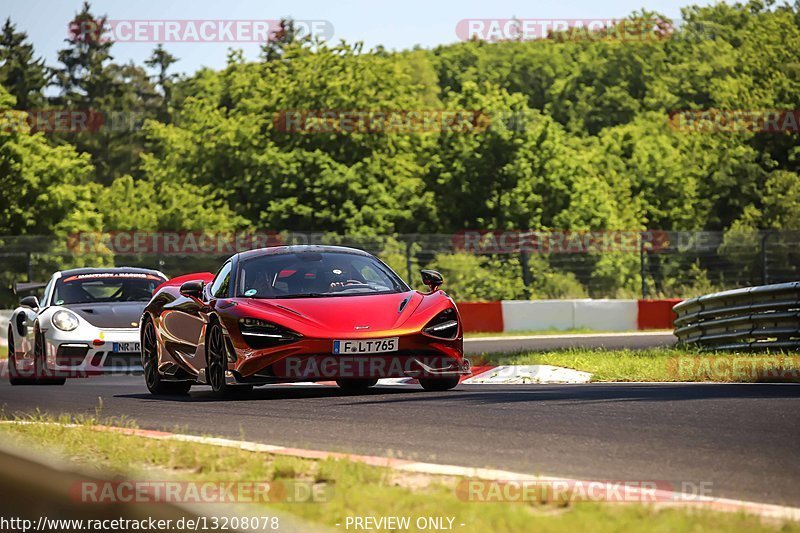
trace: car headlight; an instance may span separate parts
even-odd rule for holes
[[[455,309],[448,308],[435,316],[422,330],[427,334],[436,337],[446,339],[453,339],[457,336],[458,330],[458,322]]]
[[[239,320],[240,330],[247,343],[252,347],[258,349],[268,348],[296,341],[300,339],[302,335],[287,328],[262,320],[250,318],[243,318]]]
[[[72,312],[64,310],[58,310],[52,317],[52,322],[55,327],[63,331],[71,331],[77,328],[79,324],[77,316]]]

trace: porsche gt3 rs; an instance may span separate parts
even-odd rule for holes
[[[8,373],[11,384],[64,384],[66,377],[115,372],[128,373],[142,371],[140,354],[139,323],[143,310],[157,287],[167,281],[166,275],[154,270],[124,267],[109,268],[85,268],[55,272],[45,287],[41,302],[34,296],[27,296],[20,301],[20,306],[13,313],[8,327],[9,351]]]
[[[342,388],[361,391],[375,384],[379,378],[414,377],[427,390],[445,390],[457,386],[461,376],[470,373],[469,361],[463,357],[462,325],[455,302],[439,288],[443,282],[441,275],[433,271],[421,272],[429,293],[412,290],[397,274],[374,256],[356,249],[326,246],[287,246],[255,250],[234,255],[216,272],[183,276],[160,288],[146,308],[140,325],[145,383],[153,394],[186,393],[193,384],[206,384],[219,393],[247,390],[259,384],[334,380]]]

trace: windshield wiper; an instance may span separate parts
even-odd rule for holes
[[[282,295],[271,297],[277,299],[305,298],[322,298],[326,297],[335,296],[335,294],[325,293],[320,293],[315,292],[311,293],[303,293],[286,295]]]

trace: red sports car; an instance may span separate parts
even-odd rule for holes
[[[441,290],[442,276],[433,270],[422,270],[422,280],[431,292],[413,291],[397,274],[373,255],[350,248],[326,246],[287,246],[254,250],[233,255],[214,275],[207,273],[182,276],[160,286],[145,309],[140,325],[143,368],[147,387],[153,394],[186,393],[193,384],[209,384],[216,393],[242,392],[263,384],[316,381],[334,381],[344,389],[359,391],[376,384],[379,378],[414,377],[427,390],[449,390],[457,385],[461,376],[470,373],[469,361],[464,358],[462,324],[454,301]]]

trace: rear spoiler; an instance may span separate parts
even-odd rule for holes
[[[186,274],[168,280],[157,287],[154,293],[166,287],[179,286],[188,281],[202,281],[205,283],[209,283],[214,279],[215,275],[210,272],[202,272],[198,273]]]
[[[43,288],[48,284],[45,282],[19,282],[14,285],[14,294],[19,294],[25,292],[31,292]]]

